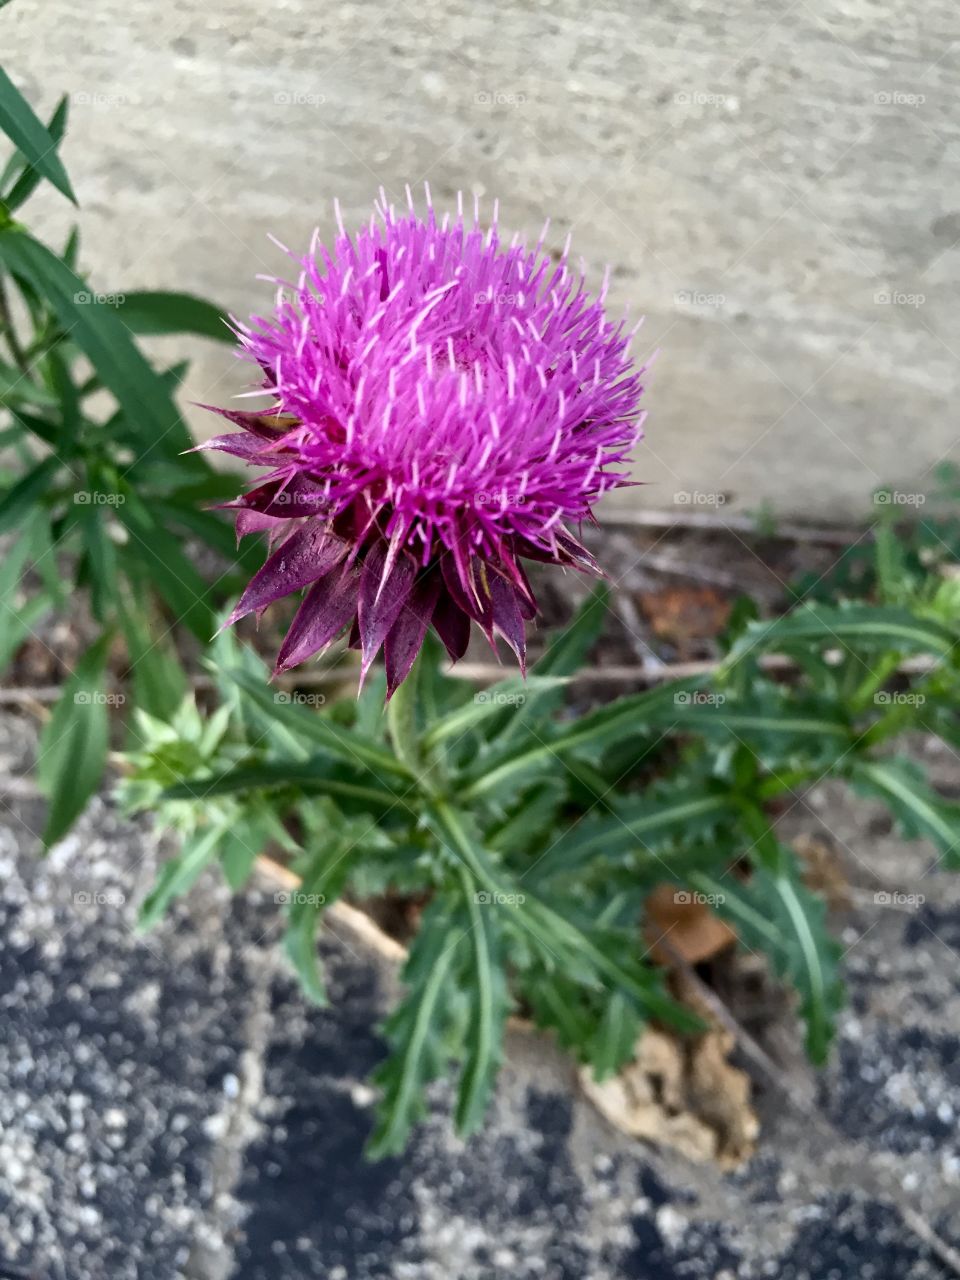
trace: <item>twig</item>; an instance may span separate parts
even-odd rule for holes
[[[692,966],[670,940],[665,936],[658,940],[658,948],[667,954],[671,962],[683,975],[685,981],[725,1030],[731,1033],[744,1053],[776,1087],[780,1091],[788,1095],[793,1103],[800,1108],[808,1108],[811,1100],[809,1096],[796,1089],[794,1085],[784,1080],[782,1071],[755,1039],[748,1033],[716,992],[703,981]]]
[[[750,535],[759,538],[836,545],[846,545],[855,541],[863,535],[863,528],[837,527],[808,527],[801,524],[778,524],[768,531],[759,527],[756,520],[746,515],[730,514],[721,516],[706,512],[688,511],[645,510],[629,511],[607,508],[603,513],[604,524],[631,527],[667,528],[674,527],[712,532],[726,532]]]

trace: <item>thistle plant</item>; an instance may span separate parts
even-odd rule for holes
[[[533,249],[500,242],[496,208],[486,228],[476,205],[472,223],[465,222],[461,198],[456,216],[438,220],[427,193],[427,217],[418,217],[408,188],[409,211],[399,216],[382,192],[377,214],[353,237],[343,227],[330,249],[315,239],[294,283],[280,283],[275,313],[238,327],[244,355],[258,366],[269,407],[254,413],[219,411],[243,429],[208,443],[268,472],[236,503],[238,534],[267,530],[274,550],[231,614],[232,622],[302,588],[308,589],[277,657],[276,671],[284,671],[323,651],[348,626],[350,646],[361,651],[361,681],[383,647],[389,698],[408,674],[429,627],[437,633],[453,662],[463,656],[475,621],[493,646],[498,633],[525,665],[526,625],[538,610],[523,561],[545,562],[595,573],[597,564],[572,532],[604,494],[629,481],[625,465],[640,432],[638,409],[642,371],[631,366],[625,322],[613,327],[564,252],[555,263],[544,250],[546,231]]]
[[[212,665],[229,718],[202,769],[149,795],[171,824],[192,814],[191,844],[166,869],[147,907],[153,916],[218,853],[208,816],[230,799],[231,869],[251,865],[272,811],[303,887],[290,901],[286,948],[311,998],[325,1000],[315,932],[324,912],[339,896],[360,903],[385,894],[417,905],[402,1002],[383,1027],[389,1051],[375,1078],[383,1093],[371,1153],[399,1152],[425,1107],[426,1084],[446,1073],[458,1078],[454,1120],[463,1134],[478,1128],[493,1088],[510,1011],[537,1022],[601,1075],[628,1061],[644,1023],[654,1020],[695,1035],[701,1022],[674,997],[643,940],[649,894],[665,882],[703,895],[799,994],[810,1056],[825,1059],[840,998],[839,949],[827,932],[825,903],[805,885],[802,864],[777,831],[776,804],[793,791],[833,776],[887,802],[908,835],[929,837],[952,864],[960,847],[960,812],[886,749],[890,738],[920,726],[956,739],[958,604],[955,584],[906,583],[897,572],[897,533],[888,521],[876,537],[883,600],[799,608],[781,619],[762,620],[742,601],[725,639],[726,656],[714,679],[673,681],[571,717],[565,689],[598,638],[609,592],[602,583],[530,671],[479,692],[443,670],[463,654],[473,620],[494,644],[498,633],[525,664],[525,627],[536,608],[523,560],[597,573],[595,561],[566,527],[588,517],[597,498],[626,481],[624,466],[639,429],[640,374],[629,367],[624,326],[612,328],[562,258],[500,244],[495,226],[395,213],[388,205],[355,239],[342,230],[331,251],[315,243],[295,284],[281,287],[274,316],[237,327],[245,356],[258,364],[268,408],[225,415],[243,429],[211,443],[268,472],[236,503],[239,534],[267,531],[271,553],[227,621],[234,621],[295,591],[307,591],[275,664],[281,672],[326,649],[342,632],[360,653],[361,697],[313,713],[268,688],[266,671],[225,632]],[[905,655],[934,658],[915,700],[893,702],[885,689]],[[156,728],[126,791],[165,773],[172,745]],[[759,660],[774,650],[796,661],[794,679],[778,683]],[[384,670],[370,670],[382,645]]]

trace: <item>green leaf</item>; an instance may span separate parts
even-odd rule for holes
[[[610,590],[605,582],[599,581],[577,612],[572,622],[557,635],[553,636],[545,652],[532,669],[532,673],[538,676],[551,676],[568,677],[574,675],[581,667],[602,632],[609,601]]]
[[[213,635],[216,624],[210,597],[210,588],[183,552],[178,541],[157,523],[147,505],[143,503],[128,484],[121,482],[120,493],[123,499],[116,508],[118,518],[132,535],[125,551],[138,562],[178,620],[183,623],[204,643],[209,642]]]
[[[61,465],[58,458],[50,456],[40,462],[0,496],[0,533],[5,533],[22,522],[48,490],[53,477]]]
[[[523,892],[523,882],[515,882],[503,868],[494,864],[478,841],[470,817],[441,800],[432,800],[425,810],[425,817],[450,854],[472,874],[478,891],[516,903],[507,917],[511,930],[524,933],[531,947],[549,964],[555,964],[569,974],[580,973],[588,981],[624,991],[648,1017],[663,1017],[684,1029],[693,1030],[700,1028],[699,1020],[685,1011],[662,991],[659,976],[633,956],[616,954],[595,935],[590,935],[568,914],[562,914],[535,895]]]
[[[460,979],[469,1003],[464,1065],[460,1083],[456,1112],[457,1131],[465,1135],[476,1131],[481,1125],[501,1061],[504,1028],[510,1005],[503,965],[502,933],[497,918],[497,908],[479,902],[471,876],[462,875],[470,925],[468,935],[470,964]]]
[[[582,1047],[580,1052],[593,1067],[596,1078],[600,1080],[612,1075],[634,1057],[637,1042],[643,1023],[636,1009],[621,992],[615,991],[606,1004],[598,1027],[585,1046],[585,1053]]]
[[[29,165],[19,177],[7,196],[3,197],[3,202],[11,213],[23,205],[39,184],[43,176],[40,170]],[[68,115],[69,99],[65,94],[60,100],[47,126],[47,130],[54,145],[58,147],[65,133]]]
[[[78,204],[69,179],[57,152],[57,142],[43,125],[4,70],[0,66],[0,130],[6,134],[22,153],[28,165],[49,181],[73,203]]]
[[[117,316],[134,334],[148,336],[176,334],[192,334],[235,345],[236,337],[228,326],[224,315],[214,304],[190,294],[164,291],[135,291],[123,294],[123,300],[117,308]]]
[[[330,755],[325,753],[307,759],[281,760],[240,766],[219,775],[191,778],[165,789],[163,796],[164,800],[179,800],[214,797],[235,794],[243,795],[249,791],[296,787],[309,794],[328,794],[342,801],[353,801],[376,812],[387,811],[396,807],[396,799],[393,792],[330,775]]]
[[[532,668],[531,677],[541,681],[552,679],[560,681],[573,676],[580,669],[602,632],[608,610],[609,588],[603,580],[596,583],[592,591],[582,604],[570,624],[552,638],[545,652]],[[498,720],[491,723],[488,732],[490,737],[498,735],[502,747],[514,741],[537,720],[561,708],[564,700],[563,684],[552,686],[540,683],[520,709],[505,709]]]
[[[424,747],[430,751],[451,738],[459,739],[472,731],[480,729],[512,707],[522,707],[530,697],[564,687],[568,681],[562,677],[539,677],[532,675],[525,680],[518,677],[499,682],[488,689],[475,693],[471,700],[432,724],[424,737]]]
[[[678,717],[675,699],[680,692],[695,689],[697,681],[679,681],[620,699],[565,724],[547,738],[528,730],[520,740],[483,755],[475,767],[467,772],[466,785],[460,797],[470,801],[492,794],[532,768],[550,767],[550,761],[559,762],[568,752],[593,752],[622,738],[632,736],[650,726],[675,723]]]
[[[119,619],[126,645],[129,663],[129,673],[133,681],[137,706],[162,720],[171,719],[187,692],[187,678],[164,628],[148,613],[144,601],[132,598],[125,593],[117,599]],[[112,551],[113,544],[101,529],[100,537]],[[113,590],[108,584],[107,591]]]
[[[383,1028],[391,1053],[372,1076],[384,1092],[378,1110],[378,1120],[366,1151],[371,1159],[402,1152],[413,1125],[426,1113],[424,1093],[427,1084],[444,1072],[452,1058],[462,1050],[462,1016],[457,1007],[459,995],[454,976],[456,950],[463,931],[457,931],[443,903],[436,899],[425,911],[401,978],[408,992]]]
[[[64,687],[60,698],[41,735],[37,772],[38,783],[50,802],[43,838],[44,847],[48,848],[65,835],[98,788],[106,762],[108,746],[108,715],[104,683],[110,636],[106,634],[85,652]]]
[[[858,761],[852,767],[850,776],[855,789],[864,794],[882,799],[888,806],[908,839],[927,838],[937,847],[949,866],[960,867],[960,805],[943,799],[929,786],[919,766],[905,757],[879,761]]]
[[[315,742],[332,756],[355,768],[360,766],[381,779],[384,774],[412,781],[413,776],[407,767],[395,755],[356,732],[334,724],[327,716],[317,712],[312,713],[295,704],[290,696],[269,689],[245,671],[238,669],[230,673],[248,697],[265,713],[288,727],[302,739]]]
[[[22,406],[30,406],[49,409],[58,407],[58,401],[55,395],[45,388],[37,385],[27,374],[8,364],[0,362],[0,403],[3,407],[16,409]]]
[[[107,530],[102,508],[92,503],[78,505],[76,510],[86,557],[92,609],[95,619],[101,623],[107,623],[117,592],[117,562],[116,547]],[[172,711],[176,707],[174,703],[168,710]]]
[[[228,829],[219,824],[199,830],[185,841],[179,854],[167,861],[160,872],[154,885],[141,906],[138,923],[140,928],[147,929],[156,925],[163,916],[173,899],[188,891],[196,881],[204,869],[215,857],[218,846]]]
[[[715,828],[718,823],[729,823],[735,818],[736,808],[730,795],[702,781],[693,786],[673,783],[655,787],[643,795],[617,799],[614,815],[587,816],[557,840],[535,866],[533,873],[537,880],[562,872],[589,868],[597,859],[615,860],[630,854],[653,856],[675,837],[682,837],[685,844]]]
[[[840,946],[825,930],[826,905],[801,882],[792,852],[781,844],[778,868],[756,865],[747,884],[738,881],[730,874],[721,882],[697,871],[689,876],[691,886],[709,896],[716,910],[734,924],[742,944],[768,955],[777,973],[796,987],[801,997],[801,1013],[807,1026],[806,1049],[816,1064],[824,1062],[834,1031],[834,1018],[842,1004],[842,987],[839,977]]]
[[[306,995],[317,1004],[326,1005],[327,999],[320,971],[316,939],[318,921],[326,907],[340,895],[350,869],[352,855],[355,859],[359,853],[357,833],[351,825],[343,825],[334,817],[323,844],[297,863],[297,869],[301,876],[301,884],[297,889],[276,895],[288,902],[288,924],[284,940],[285,950],[299,977]]]
[[[907,609],[894,606],[859,605],[809,605],[770,622],[750,624],[732,647],[725,664],[726,668],[748,655],[758,656],[761,651],[776,651],[798,645],[805,649],[818,643],[827,648],[841,646],[845,648],[947,654],[957,642],[948,629]]]
[[[70,339],[85,353],[105,386],[113,393],[134,430],[141,451],[160,450],[160,456],[175,456],[192,447],[192,441],[162,378],[156,373],[133,343],[129,332],[110,307],[91,300],[96,297],[85,282],[51,252],[21,229],[10,227],[0,229],[0,260],[12,274],[23,279],[47,300]],[[191,455],[190,463],[199,473],[207,468],[198,455]]]

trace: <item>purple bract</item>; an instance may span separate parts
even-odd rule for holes
[[[553,259],[541,239],[532,250],[499,240],[495,209],[491,225],[447,214],[438,222],[427,194],[428,214],[396,213],[383,197],[371,222],[352,237],[341,228],[331,249],[314,240],[295,285],[281,284],[274,313],[236,328],[246,356],[260,365],[271,406],[255,413],[216,410],[243,430],[207,442],[268,471],[236,502],[238,535],[267,530],[272,553],[246,589],[231,617],[232,622],[293,592],[308,588],[276,660],[279,673],[320,652],[350,625],[350,644],[361,650],[363,675],[382,646],[390,694],[406,677],[431,625],[454,661],[464,655],[473,619],[492,641],[498,632],[525,664],[525,624],[538,610],[521,560],[547,562],[598,573],[597,564],[566,527],[583,521],[602,494],[629,481],[624,466],[641,430],[641,374],[627,354],[631,334],[604,318],[603,297],[591,297],[563,254]]]

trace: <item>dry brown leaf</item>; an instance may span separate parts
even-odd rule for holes
[[[646,901],[646,940],[655,959],[666,967],[671,965],[671,957],[665,948],[657,946],[660,939],[668,939],[672,949],[690,964],[699,964],[736,942],[736,933],[711,910],[710,906],[702,897],[680,889],[676,885],[665,883],[656,887]]]
[[[682,652],[696,646],[695,642],[714,638],[724,629],[730,613],[730,601],[711,586],[670,586],[658,591],[645,593],[641,597],[641,606],[656,636],[673,644]]]

